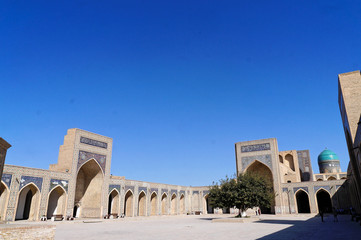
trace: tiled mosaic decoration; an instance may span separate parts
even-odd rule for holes
[[[63,187],[66,191],[67,193],[68,191],[68,181],[66,180],[55,179],[51,179],[50,181],[49,192],[54,188],[57,186],[59,186]]]
[[[12,178],[12,174],[4,174],[3,173],[2,178],[1,180],[6,184],[9,189],[10,187]]]
[[[105,172],[106,158],[106,156],[105,155],[97,154],[89,152],[83,151],[79,151],[79,157],[78,159],[77,170],[79,169],[81,165],[91,159],[95,159],[99,164],[104,172]]]
[[[26,185],[30,183],[34,183],[38,188],[40,192],[42,188],[43,178],[39,177],[27,176],[21,176],[20,184],[19,186],[19,190],[25,186]]]

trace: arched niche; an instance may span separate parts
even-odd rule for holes
[[[262,177],[264,179],[271,185],[271,186],[273,190],[273,177],[272,172],[268,166],[257,160],[256,159],[253,163],[248,166],[245,170],[245,172],[255,174]],[[259,206],[261,210],[262,213],[274,213],[275,200],[273,198],[271,201],[271,207],[269,207]]]
[[[331,213],[332,211],[332,204],[331,197],[328,191],[327,191],[322,188],[318,190],[316,194],[316,197],[318,208],[319,213],[321,211],[325,213]]]
[[[310,213],[310,206],[309,197],[307,193],[304,190],[300,189],[295,193],[295,194],[297,205],[298,214],[299,213]]]
[[[1,181],[0,184],[0,221],[6,220],[5,219],[6,209],[7,207],[9,195],[9,191],[10,192],[6,184]]]
[[[280,154],[279,156],[279,162],[282,163],[283,163],[283,158]]]
[[[167,204],[168,206],[167,201],[167,194],[165,193],[163,193],[161,200],[161,211],[162,215],[167,215],[168,213]]]
[[[83,218],[96,217],[101,217],[101,200],[103,185],[104,178],[102,170],[98,163],[94,159],[90,159],[90,160],[86,162],[80,167],[77,175],[75,196],[75,200],[74,202],[77,207],[77,216]]]
[[[133,194],[131,190],[128,190],[126,193],[124,201],[124,212],[125,216],[130,217],[134,216],[133,215]]]
[[[177,210],[176,205],[177,207],[176,199],[177,201],[177,195],[174,193],[173,192],[171,199],[171,214],[173,215],[177,214]]]
[[[108,214],[119,215],[119,192],[115,189],[113,189],[109,195],[108,200]]]
[[[285,159],[284,164],[290,168],[294,171],[295,171],[295,167],[294,160],[293,156],[291,154],[287,154],[285,157]]]
[[[146,195],[144,191],[141,191],[138,198],[138,216],[146,216]]]
[[[48,198],[47,213],[47,218],[50,219],[54,216],[52,215],[61,215],[65,216],[66,206],[66,191],[60,186],[56,186],[58,187],[53,188],[49,194]]]
[[[157,215],[158,210],[157,207],[157,199],[158,199],[156,191],[155,193],[154,191],[151,195],[150,202],[151,210],[150,212],[151,216]]]
[[[181,194],[179,204],[179,208],[180,214],[185,214],[185,199],[184,194]]]
[[[333,176],[330,176],[327,180],[328,181],[335,180],[337,179]]]
[[[40,192],[36,185],[32,183],[30,183],[22,188],[18,195],[18,199],[16,213],[15,219],[18,220],[37,220],[38,218],[39,206],[40,196]]]

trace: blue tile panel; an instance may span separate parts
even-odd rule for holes
[[[330,191],[330,186],[314,186],[314,191],[315,193],[320,189],[322,188],[328,191],[329,193]]]
[[[168,189],[161,189],[161,192],[162,196],[164,192],[165,193],[168,195]]]
[[[39,177],[27,176],[21,176],[20,184],[19,189],[19,190],[25,186],[26,185],[30,183],[34,183],[38,188],[40,192],[42,187],[43,178]]]
[[[252,156],[242,157],[241,160],[242,164],[242,168],[243,170],[247,168],[249,164],[253,163],[255,160],[259,160],[257,161],[261,162],[266,165],[272,169],[272,158],[270,154],[266,154],[268,155],[260,155]]]
[[[81,137],[80,140],[80,142],[86,144],[94,146],[103,148],[107,149],[107,143],[91,139],[85,137]]]
[[[178,191],[173,189],[171,191],[171,195],[176,194],[177,196]]]
[[[185,197],[185,193],[186,194],[184,190],[182,190],[178,192],[180,193],[178,194],[182,195],[182,193]]]
[[[54,188],[57,186],[62,186],[66,191],[67,193],[68,191],[68,181],[66,180],[55,179],[51,179],[50,181],[49,192]]]
[[[4,174],[3,173],[2,178],[1,180],[8,186],[9,189],[10,187],[12,178],[12,174]]]
[[[106,156],[105,155],[97,154],[89,152],[83,151],[79,151],[79,157],[78,159],[77,170],[79,170],[80,166],[84,163],[91,159],[93,159],[97,161],[101,167],[103,171],[104,172],[105,172],[106,158]]]
[[[155,192],[158,196],[158,188],[151,188],[150,191],[151,193]]]
[[[147,193],[147,188],[145,187],[139,187],[138,189],[138,193],[141,193],[139,192],[144,191],[146,195]]]
[[[134,186],[125,186],[125,193],[129,190],[131,190],[134,195]]]
[[[297,190],[302,189],[308,193],[308,187],[295,187],[294,189],[293,187],[294,192],[294,194]]]
[[[251,145],[241,146],[241,152],[248,152],[261,151],[270,150],[270,143],[262,143],[264,144],[259,144]]]
[[[114,189],[116,189],[120,194],[120,185],[109,185],[109,193]]]
[[[193,194],[199,194],[199,191],[193,191]]]
[[[282,192],[288,192],[288,188],[282,188]]]

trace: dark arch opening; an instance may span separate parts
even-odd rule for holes
[[[298,191],[296,195],[296,199],[297,203],[298,213],[310,213],[310,207],[308,195],[307,193],[301,190],[302,191]]]
[[[322,211],[325,213],[331,213],[332,211],[332,204],[331,199],[329,193],[322,189],[318,191],[316,195],[317,199],[318,208],[319,212]]]
[[[23,215],[23,219],[28,219],[29,217],[31,205],[32,200],[33,196],[32,192],[30,191],[29,191],[26,196],[25,202]]]
[[[73,209],[73,216],[74,218],[78,216],[75,215],[77,215],[78,207],[76,204]]]

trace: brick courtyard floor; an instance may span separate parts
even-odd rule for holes
[[[142,217],[96,221],[96,220],[85,223],[80,220],[72,222],[56,222],[56,240],[67,239],[65,240],[78,239],[106,239],[145,240],[149,239],[156,240],[185,240],[190,239],[194,240],[203,239],[211,240],[216,239],[285,239],[289,240],[294,239],[305,239],[309,240],[316,239],[361,239],[361,227],[358,223],[350,221],[350,216],[339,216],[339,222],[333,222],[333,216],[326,216],[323,224],[319,217],[307,216],[299,216],[285,217],[269,215],[262,215],[260,221],[246,223],[232,222],[212,222],[212,218],[222,218],[229,217],[229,215],[210,215],[199,216],[172,216],[150,217]]]

